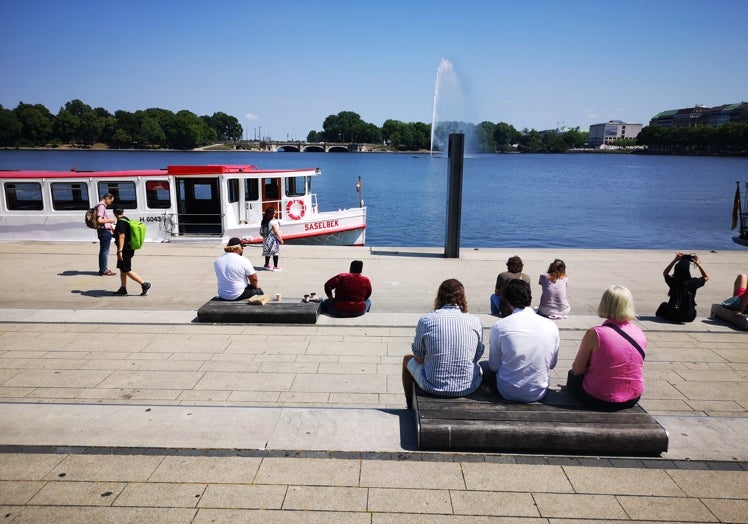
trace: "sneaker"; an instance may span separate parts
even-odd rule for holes
[[[273,270],[274,271],[282,271],[282,269],[281,268],[276,266]]]
[[[269,265],[264,265],[263,268],[268,271],[271,271],[272,269],[273,268]]]
[[[119,296],[123,296],[128,295],[127,290],[124,288],[119,288],[118,290],[112,293],[112,295]]]
[[[149,291],[152,286],[150,283],[146,282],[143,284],[142,285],[142,291],[140,295],[141,296],[147,296]]]

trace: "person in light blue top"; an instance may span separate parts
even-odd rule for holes
[[[482,371],[478,362],[484,352],[482,324],[477,317],[468,313],[467,302],[463,285],[457,279],[447,279],[440,285],[434,303],[434,310],[420,319],[417,325],[411,355],[406,355],[403,359],[402,376],[403,387],[408,408],[412,407],[412,390],[414,381],[427,393],[445,397],[456,397],[471,394],[480,387],[482,380]]]

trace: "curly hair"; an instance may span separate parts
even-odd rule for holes
[[[464,287],[461,282],[455,279],[449,279],[442,282],[438,289],[437,295],[434,301],[434,310],[439,309],[446,305],[457,305],[463,313],[468,313],[467,299],[466,299]]]
[[[515,255],[509,258],[506,263],[508,271],[515,273],[521,273],[523,269],[523,262],[520,257]]]
[[[549,278],[551,282],[556,282],[557,280],[566,276],[566,267],[564,262],[560,259],[555,259],[549,266],[547,271]]]

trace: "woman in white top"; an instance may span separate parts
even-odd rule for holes
[[[538,314],[553,319],[566,318],[570,311],[570,306],[567,299],[567,293],[568,279],[566,275],[566,267],[564,262],[559,259],[555,259],[550,265],[546,274],[540,274],[539,283],[542,288],[542,293],[538,310]]]

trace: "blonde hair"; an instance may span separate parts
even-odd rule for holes
[[[224,249],[225,252],[237,252],[244,247],[240,244],[235,245],[225,246]]]
[[[632,293],[626,287],[619,285],[610,285],[604,292],[601,298],[597,311],[598,317],[619,321],[629,321],[636,318]]]

